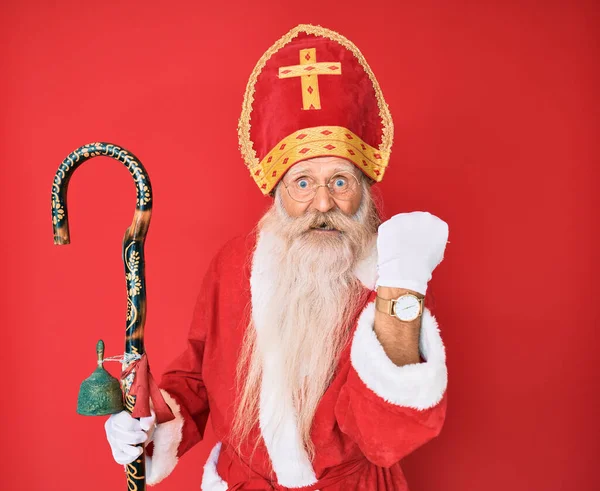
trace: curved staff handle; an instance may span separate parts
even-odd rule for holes
[[[65,245],[70,243],[66,195],[69,181],[74,171],[84,162],[96,156],[106,156],[116,159],[125,165],[134,179],[137,191],[136,207],[132,223],[126,231],[123,241],[123,261],[124,261],[128,303],[125,338],[125,354],[144,355],[144,328],[146,316],[146,298],[144,250],[144,243],[150,222],[152,206],[152,194],[151,185],[147,172],[141,163],[133,154],[122,148],[110,143],[97,142],[82,146],[74,151],[65,158],[56,172],[52,186],[52,217],[54,233],[54,244]],[[135,461],[126,466],[128,491],[145,491],[145,456],[143,452]],[[124,395],[125,409],[132,413],[136,398],[128,393],[135,374],[130,374],[122,384]]]

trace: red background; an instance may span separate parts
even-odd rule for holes
[[[49,189],[58,164],[72,149],[91,141],[112,141],[133,151],[147,167],[154,186],[155,206],[146,248],[148,292],[147,348],[156,374],[181,350],[201,277],[212,255],[226,239],[249,230],[269,205],[250,178],[238,154],[236,128],[246,81],[256,61],[273,42],[299,22],[311,22],[342,32],[361,48],[379,80],[395,120],[396,134],[390,168],[379,188],[388,214],[426,209],[450,223],[450,244],[431,286],[448,353],[450,383],[447,421],[441,436],[406,459],[405,468],[412,491],[598,490],[599,427],[597,282],[598,220],[598,11],[593,2],[362,2],[347,0],[343,2],[156,2],[3,2],[0,29],[1,139],[1,269],[2,381],[0,488],[4,490],[77,490],[126,489],[122,470],[112,460],[100,418],[85,418],[74,414],[79,383],[93,371],[96,339],[103,336],[111,356],[122,351],[126,300],[119,242],[133,215],[135,188],[125,168],[113,160],[96,158],[75,173],[68,196],[73,245],[53,247]],[[156,490],[199,490],[202,463],[214,439],[209,429],[206,441],[185,456],[172,476]]]

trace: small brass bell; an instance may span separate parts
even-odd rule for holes
[[[104,350],[104,342],[99,340],[96,347],[98,364],[96,370],[86,379],[81,384],[78,397],[77,408],[77,413],[81,415],[96,416],[107,415],[120,412],[124,409],[122,392],[119,380],[112,376],[103,368]]]

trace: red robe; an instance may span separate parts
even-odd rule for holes
[[[293,409],[287,411],[284,423],[284,438],[275,439],[268,423],[274,405],[289,404],[270,390],[268,369],[264,370],[260,400],[259,423],[250,434],[251,441],[260,441],[251,461],[238,455],[228,441],[234,413],[235,373],[241,343],[251,314],[258,332],[261,324],[261,312],[269,297],[271,271],[263,266],[271,253],[274,239],[262,233],[258,240],[254,235],[233,239],[215,256],[205,276],[194,313],[185,351],[172,363],[164,375],[160,385],[166,400],[176,416],[175,420],[159,425],[154,433],[153,454],[147,467],[148,484],[155,484],[169,475],[182,455],[202,439],[209,413],[219,442],[212,451],[204,470],[202,489],[206,491],[247,490],[284,490],[288,489],[337,491],[408,490],[399,460],[440,433],[445,418],[447,377],[444,348],[435,319],[427,307],[422,317],[420,344],[422,363],[398,367],[387,357],[373,330],[376,269],[376,247],[374,242],[371,254],[357,266],[355,273],[365,287],[365,301],[357,313],[353,335],[341,355],[335,376],[318,405],[310,435],[315,446],[315,457],[311,463],[300,442]],[[242,455],[250,455],[253,446],[242,447]]]

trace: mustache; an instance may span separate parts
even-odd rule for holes
[[[324,228],[329,229],[335,229],[341,232],[346,232],[352,229],[358,225],[357,220],[351,216],[344,214],[340,209],[334,209],[326,212],[322,212],[317,210],[313,210],[301,216],[294,219],[294,229],[299,232],[306,232],[312,229]]]

